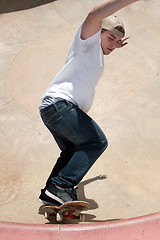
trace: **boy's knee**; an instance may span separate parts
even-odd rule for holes
[[[101,148],[105,150],[108,146],[108,142],[107,138],[106,138],[102,140],[101,143]]]
[[[105,148],[105,150],[108,146],[108,142],[107,137],[104,142]]]

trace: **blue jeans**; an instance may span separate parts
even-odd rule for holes
[[[46,183],[46,187],[52,182],[60,187],[65,188],[73,187],[77,185],[88,171],[101,154],[107,148],[108,144],[107,140],[104,134],[98,125],[85,113],[72,103],[65,100],[63,100],[52,104],[44,109],[40,110],[41,117],[45,125],[49,130],[53,136],[59,147],[61,151],[60,157],[58,159]]]

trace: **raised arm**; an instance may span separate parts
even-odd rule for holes
[[[138,0],[108,0],[94,7],[89,13],[83,24],[81,33],[81,37],[82,39],[86,39],[92,36],[100,30],[102,22],[103,19],[113,14],[122,8],[123,8],[135,2],[140,1]]]

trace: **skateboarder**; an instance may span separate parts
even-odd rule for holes
[[[104,68],[104,55],[108,56],[113,51],[117,48],[123,47],[127,44],[125,36],[125,31],[123,23],[116,17],[110,16],[120,9],[128,5],[138,1],[139,0],[108,0],[94,7],[89,13],[85,20],[79,28],[73,40],[65,65],[55,77],[42,98],[42,103],[40,107],[40,113],[45,126],[49,129],[60,149],[61,153],[46,183],[45,188],[41,190],[41,194],[38,199],[43,203],[54,203],[55,200],[62,204],[66,202],[77,200],[76,190],[74,188],[81,180],[95,162],[108,146],[107,140],[103,132],[93,119],[86,114],[93,103],[95,87],[103,72]]]

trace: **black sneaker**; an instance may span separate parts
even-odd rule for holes
[[[60,205],[60,203],[47,196],[45,193],[45,189],[43,189],[42,188],[41,193],[39,197],[39,202],[43,204],[44,205],[58,205],[56,206]]]
[[[76,191],[74,188],[70,188],[63,190],[62,190],[58,188],[52,183],[47,188],[45,192],[46,195],[54,200],[55,200],[61,203],[62,204],[67,203],[65,202],[78,201]]]

